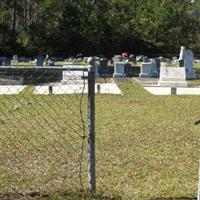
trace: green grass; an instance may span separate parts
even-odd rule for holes
[[[66,150],[73,151],[65,142],[70,141],[79,150],[81,141],[79,137],[75,138],[77,142],[70,140],[69,135],[63,133],[71,133],[67,124],[71,120],[78,120],[74,115],[70,115],[71,111],[66,108],[74,102],[78,103],[76,96],[71,96],[72,103],[67,96],[32,96],[30,87],[25,93],[14,96],[0,96],[1,108],[4,113],[12,111],[12,115],[7,115],[8,121],[1,111],[0,118],[1,127],[0,138],[0,193],[12,190],[12,194],[19,189],[27,194],[40,188],[40,193],[31,199],[47,199],[51,200],[58,199],[82,199],[87,200],[111,199],[152,200],[157,199],[166,200],[173,199],[180,200],[185,199],[191,200],[197,196],[198,164],[200,153],[200,127],[193,124],[196,119],[200,119],[200,96],[152,96],[136,83],[121,82],[117,83],[122,90],[123,96],[109,95],[96,95],[96,141],[97,193],[96,197],[80,194],[77,188],[77,179],[73,170],[78,157],[69,158]],[[12,171],[6,167],[17,165],[20,167]],[[56,136],[60,144],[67,149],[61,148],[55,140]],[[73,106],[73,112],[78,113],[77,107]],[[20,163],[15,161],[15,156],[20,158]],[[86,170],[86,161],[82,168]],[[86,179],[86,171],[82,176]],[[85,189],[88,185],[84,180]],[[35,112],[44,108],[40,113]],[[24,173],[21,177],[20,170]],[[86,102],[86,95],[83,100]],[[26,142],[31,141],[31,145]],[[31,173],[26,169],[31,169]],[[14,183],[18,184],[18,189]],[[19,107],[25,105],[25,108]],[[52,117],[57,121],[55,123]],[[54,133],[56,130],[59,134]]]
[[[31,62],[16,62],[18,63],[13,63],[14,66],[36,66],[36,64]],[[55,64],[53,65],[58,66],[63,66],[65,62],[63,61],[57,61],[53,63]],[[86,64],[86,63],[82,61],[83,62],[73,62],[73,64]]]
[[[36,64],[31,62],[16,62],[18,63],[13,63],[14,66],[36,66]],[[57,66],[63,66],[64,64],[64,62],[58,61],[54,62],[54,65]]]

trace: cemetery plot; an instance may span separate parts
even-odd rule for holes
[[[18,94],[24,90],[26,86],[11,85],[0,85],[0,95],[9,95]]]
[[[157,95],[171,95],[172,93],[172,87],[144,87],[146,90],[152,94]],[[176,90],[176,94],[179,95],[200,95],[200,88],[193,88],[187,87],[189,88],[183,87],[177,87]]]
[[[71,84],[66,85],[60,84],[56,84],[58,85],[54,85],[36,86],[34,92],[32,93],[37,94],[45,95],[52,94],[57,94],[55,95],[64,94],[75,94],[79,93],[79,94],[83,92],[83,93],[87,93],[87,89],[88,85],[80,84],[75,85],[74,83],[73,85]],[[95,84],[95,91],[96,93],[107,94],[121,94],[121,91],[115,83],[99,83]]]

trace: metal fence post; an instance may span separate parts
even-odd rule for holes
[[[95,61],[92,57],[88,59],[88,65],[89,63],[88,70],[88,101],[89,119],[89,128],[88,147],[88,179],[89,189],[90,193],[95,193],[96,191],[96,182],[95,163],[95,69]]]
[[[198,181],[198,193],[197,200],[200,200],[200,160],[199,163],[199,172],[198,176],[199,174]]]

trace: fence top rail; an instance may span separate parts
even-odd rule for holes
[[[0,66],[0,71],[4,71],[4,70],[8,71],[17,70],[31,70],[42,71],[46,70],[51,71],[69,71],[67,70],[74,71],[88,71],[89,65],[73,65],[67,64],[62,67],[48,66]]]

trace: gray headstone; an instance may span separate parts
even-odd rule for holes
[[[194,69],[193,68],[193,64],[194,56],[192,51],[191,50],[187,50],[185,53],[184,66],[186,70],[186,74],[187,78],[191,79],[196,78],[196,73]]]
[[[160,72],[161,60],[159,58],[155,58],[155,59],[157,70],[158,74]]]
[[[143,62],[149,62],[149,59],[146,55],[143,59]]]
[[[130,63],[126,63],[125,66],[125,72],[126,76],[129,76],[133,74],[133,69]]]
[[[150,77],[157,76],[158,74],[156,62],[155,60],[151,60],[150,62],[145,62],[141,63],[141,70],[139,76],[142,77]]]
[[[125,64],[127,63],[121,62],[115,62],[114,65],[114,72],[113,77],[115,78],[126,77],[125,70]]]
[[[14,54],[16,55],[13,55],[13,60],[14,62],[18,62],[18,55]]]
[[[2,61],[2,65],[5,66],[11,66],[11,60],[10,59],[5,57]]]
[[[38,55],[36,59],[36,65],[39,66],[43,66],[44,62],[44,57],[42,55]]]
[[[108,60],[105,58],[100,58],[99,63],[98,69],[98,73],[101,75],[106,74],[108,74]]]

